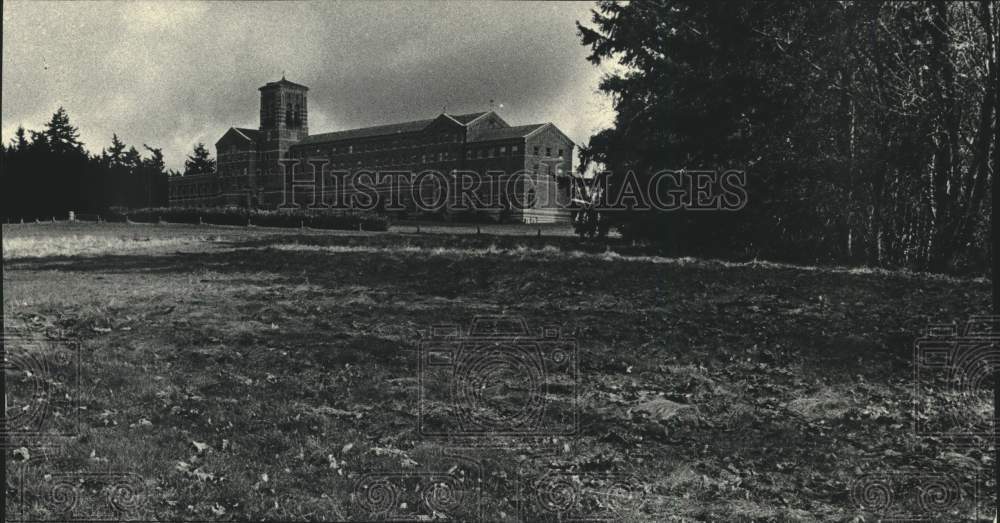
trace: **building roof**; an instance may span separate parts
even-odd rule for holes
[[[239,128],[231,127],[215,142],[217,147],[220,142],[221,142],[231,136],[235,136],[240,139],[248,141],[255,146],[259,146],[262,137],[260,131],[255,129]]]
[[[307,136],[295,145],[304,145],[337,141],[342,140],[382,136],[415,132],[422,130],[436,119],[426,119],[420,120],[340,131]]]
[[[545,123],[533,124],[509,127],[486,129],[476,132],[474,137],[470,137],[469,142],[479,142],[524,137],[544,126],[549,125]]]
[[[303,85],[286,80],[284,75],[281,80],[274,82],[270,82],[259,88],[259,90],[269,89],[283,86],[296,88],[308,91],[308,87]]]
[[[423,130],[438,118],[433,118],[399,123],[375,126],[311,135],[306,137],[297,143],[293,147],[326,143],[345,140],[386,136],[416,132]],[[525,137],[538,130],[552,124],[546,123],[535,124],[470,131],[469,142],[480,142]],[[467,125],[490,112],[480,112],[460,115],[443,114],[463,125]]]
[[[261,133],[258,129],[238,128],[232,128],[250,140],[254,142],[258,142],[260,138]]]
[[[463,124],[467,124],[472,121],[488,113],[486,112],[479,112],[475,113],[471,113],[462,115],[449,115],[454,119]]]
[[[419,120],[375,126],[311,135],[300,141],[295,145],[306,145],[353,139],[374,137],[415,132],[421,131],[437,119],[440,115],[436,118]],[[479,112],[459,115],[443,114],[463,125],[467,124],[489,113],[487,112]]]

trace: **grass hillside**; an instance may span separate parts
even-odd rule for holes
[[[897,518],[960,521],[992,518],[991,449],[983,444],[954,447],[944,438],[920,437],[917,422],[958,433],[970,432],[990,409],[987,392],[965,392],[936,377],[919,401],[950,406],[947,410],[914,409],[914,341],[932,321],[960,320],[989,310],[989,282],[899,273],[657,258],[617,245],[581,245],[574,238],[545,235],[487,234],[318,232],[207,226],[42,224],[3,226],[5,332],[32,343],[8,341],[8,416],[15,417],[9,452],[7,520],[107,516],[129,519],[190,520],[310,520],[435,519],[524,521],[590,518],[637,521],[872,521]],[[451,323],[464,335],[474,322],[483,338],[502,338],[498,346],[454,338]],[[521,318],[529,336],[503,337]]]

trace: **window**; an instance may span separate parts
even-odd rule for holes
[[[550,146],[549,148],[548,146],[546,149],[546,156],[550,156],[552,155]]]
[[[489,153],[489,157],[491,158],[495,156],[496,154],[496,148],[490,148]]]
[[[559,149],[558,152],[558,156],[562,157],[564,155],[564,151],[563,149]]]
[[[535,146],[534,149],[534,155],[539,155],[539,150],[540,150],[539,146]]]
[[[466,153],[466,158],[468,159],[472,159],[472,155],[473,151],[471,150],[467,150]]]
[[[506,154],[506,146],[501,146],[499,149],[499,153],[501,156]]]
[[[354,151],[354,147],[353,145],[349,145],[348,148],[348,153],[353,153]]]
[[[483,149],[479,149],[478,152],[478,158],[484,158],[485,156],[485,150]]]
[[[516,154],[518,151],[518,145],[512,145],[511,148],[511,152],[512,154]]]

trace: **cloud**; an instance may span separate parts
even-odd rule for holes
[[[128,2],[121,4],[122,16],[128,30],[136,32],[150,32],[170,30],[175,30],[181,25],[193,23],[207,11],[207,4],[196,2],[191,2],[169,1],[171,2]]]
[[[310,130],[315,133],[435,116],[445,107],[452,113],[486,110],[491,99],[505,106],[500,112],[512,125],[552,121],[579,144],[585,144],[591,132],[611,123],[610,101],[595,92],[602,71],[585,60],[587,49],[580,45],[573,22],[589,20],[590,3],[440,2],[259,2],[164,2],[50,3],[4,2],[2,133],[6,141],[19,124],[38,130],[59,105],[64,105],[91,151],[100,151],[116,132],[126,143],[163,147],[169,167],[179,168],[194,142],[213,143],[229,126],[258,126],[258,87],[283,75],[309,86]]]

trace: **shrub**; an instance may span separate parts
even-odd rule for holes
[[[205,208],[159,207],[155,208],[132,209],[112,208],[103,215],[106,221],[130,221],[140,223],[155,223],[159,222],[196,224],[201,223],[219,225],[245,225],[250,224],[269,227],[297,228],[303,226],[318,229],[331,229],[381,231],[388,230],[389,220],[386,215],[371,213],[329,211],[308,209],[251,210],[233,207]]]

